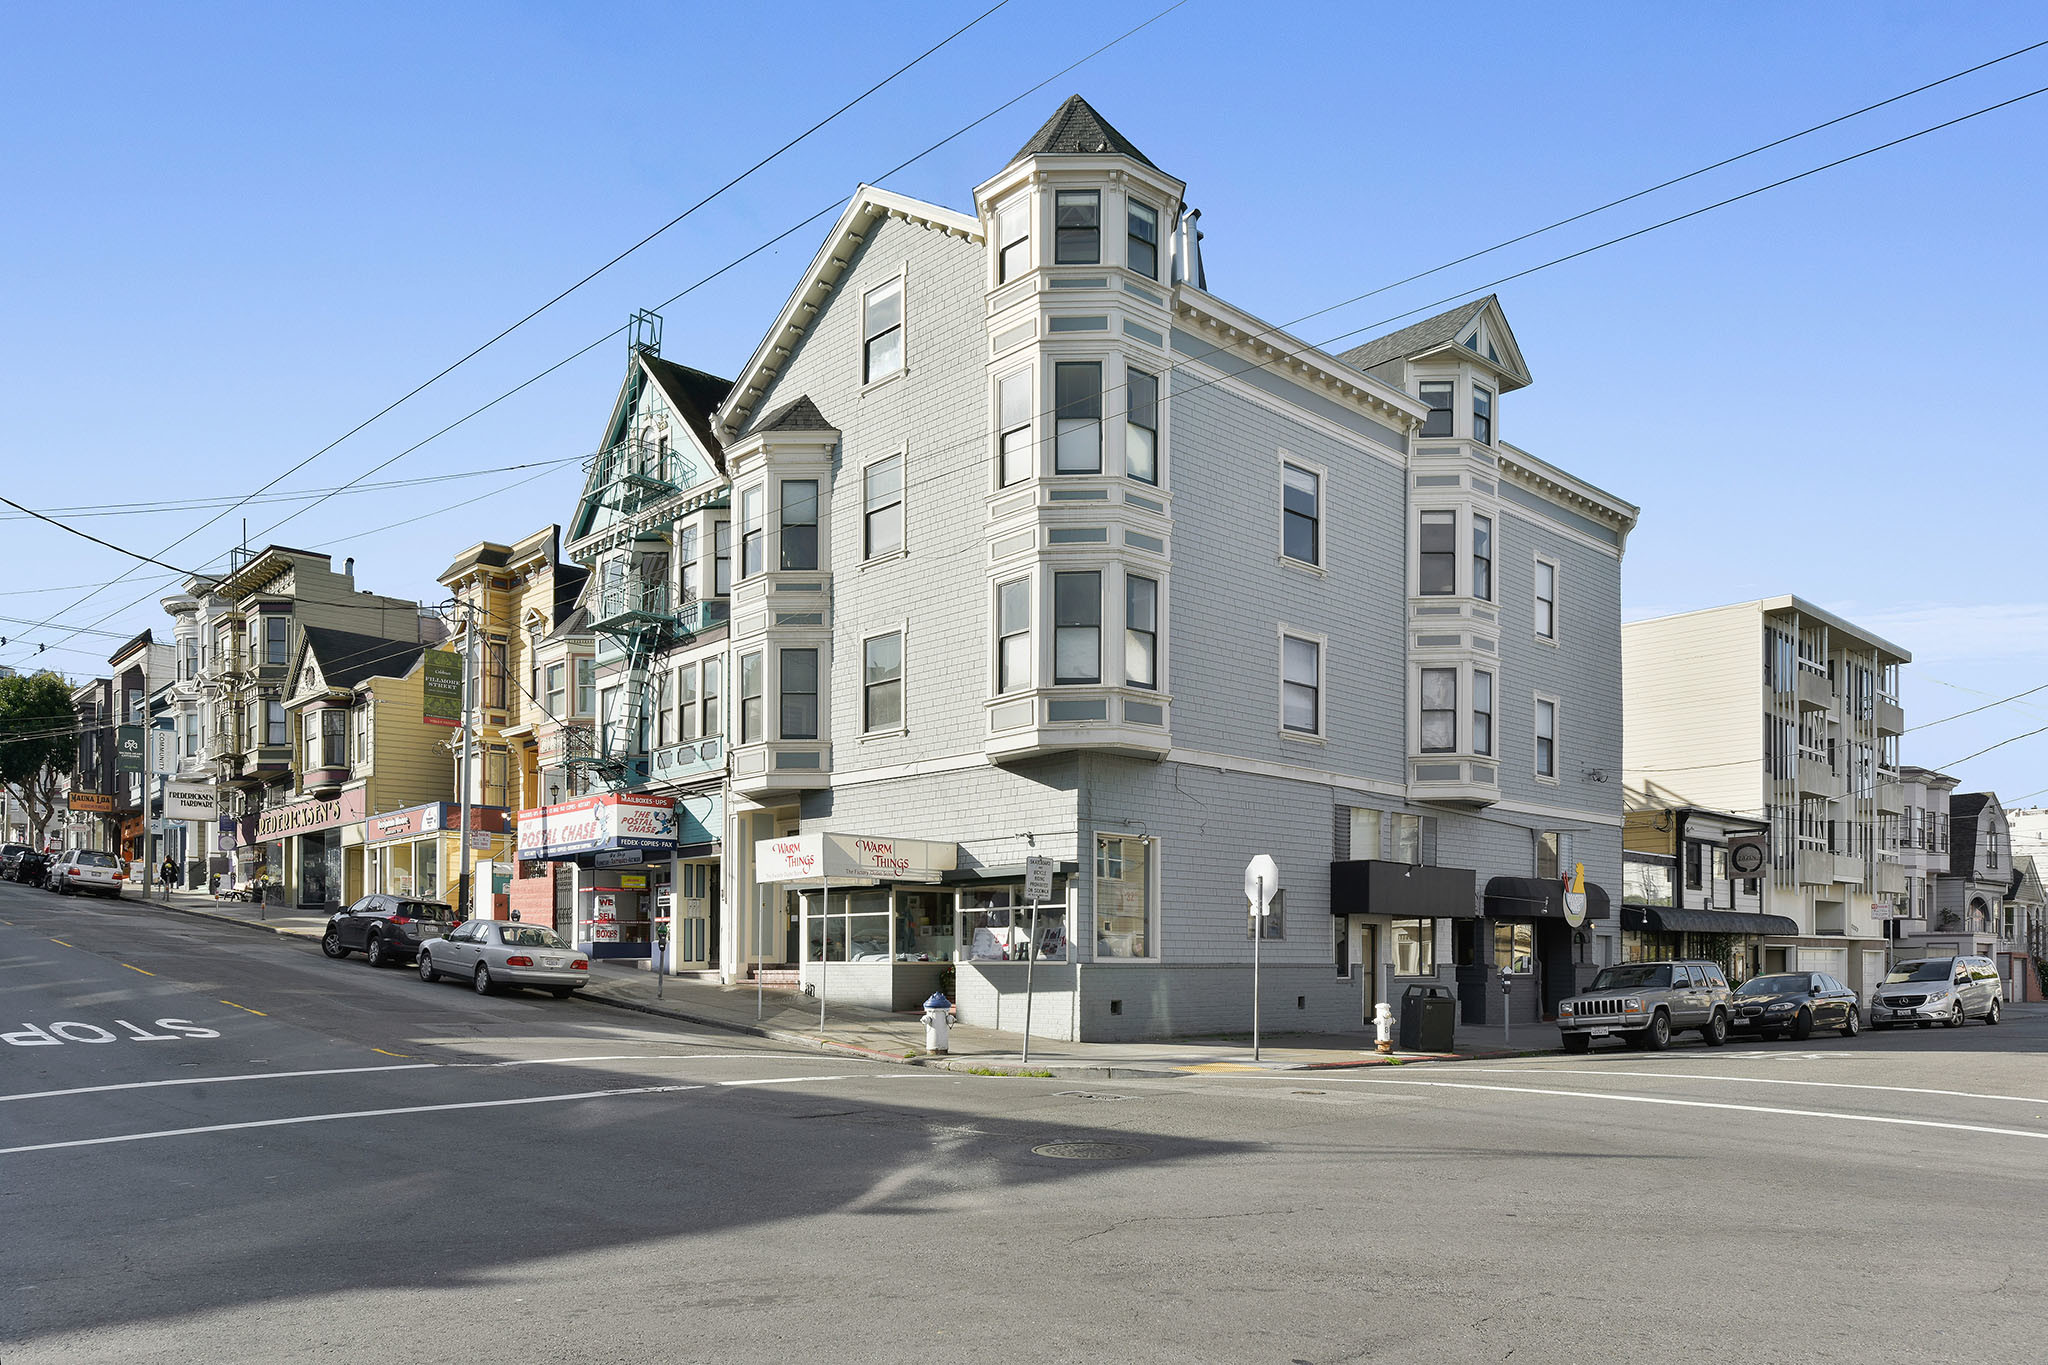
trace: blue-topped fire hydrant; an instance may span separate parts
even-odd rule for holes
[[[928,1054],[943,1055],[948,1053],[948,1030],[951,1019],[952,1003],[940,992],[935,992],[925,1003],[925,1011],[922,1017],[926,1032],[926,1050]]]

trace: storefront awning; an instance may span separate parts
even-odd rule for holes
[[[1714,910],[1626,906],[1621,909],[1621,926],[1625,929],[1646,930],[1652,932],[1758,935],[1796,935],[1799,931],[1796,921],[1787,917],[1765,914]]]
[[[1476,875],[1472,869],[1437,867],[1379,860],[1350,860],[1331,863],[1331,907],[1333,914],[1368,914],[1412,918],[1468,918],[1477,915],[1474,893]]]
[[[1551,879],[1498,876],[1489,879],[1485,889],[1484,913],[1490,919],[1565,919],[1564,887],[1561,881]],[[1604,889],[1588,880],[1585,889],[1588,920],[1610,918],[1610,901]]]
[[[853,879],[936,883],[958,864],[958,844],[915,839],[813,832],[760,841],[755,844],[755,879],[761,883]]]

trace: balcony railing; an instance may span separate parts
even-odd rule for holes
[[[1895,700],[1883,697],[1876,699],[1874,722],[1877,732],[1881,734],[1900,735],[1904,733],[1903,710],[1900,704]]]
[[[681,455],[665,443],[629,439],[613,445],[592,458],[589,464],[592,485],[603,490],[599,496],[609,505],[629,511],[667,494],[679,491],[685,467]]]

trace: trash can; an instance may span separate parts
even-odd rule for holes
[[[1411,985],[1404,991],[1401,1003],[1398,1044],[1401,1051],[1446,1053],[1453,1050],[1456,1024],[1456,1000],[1442,987]]]

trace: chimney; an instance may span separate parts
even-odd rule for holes
[[[1189,208],[1183,214],[1174,232],[1172,277],[1175,282],[1184,281],[1206,292],[1206,275],[1202,264],[1200,244],[1203,235],[1199,229],[1200,210]]]
[[[346,557],[344,567],[344,576],[352,580],[353,575],[354,557]]]

